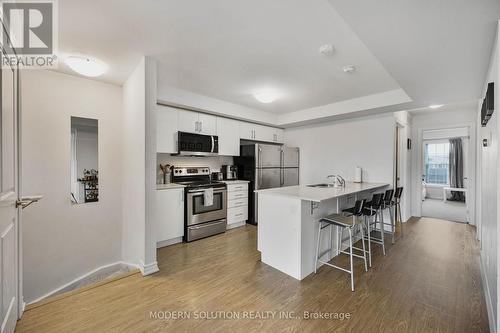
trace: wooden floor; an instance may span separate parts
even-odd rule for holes
[[[378,250],[373,259],[373,267],[365,274],[360,260],[356,264],[356,292],[351,292],[348,274],[323,266],[319,271],[300,282],[260,262],[256,246],[256,228],[249,225],[224,234],[188,244],[180,244],[161,249],[158,254],[160,272],[145,278],[137,274],[28,310],[18,324],[16,332],[271,332],[488,332],[487,312],[481,284],[477,244],[474,238],[475,229],[468,225],[426,218],[405,223],[405,235],[389,248],[385,257]],[[350,313],[350,319],[304,319],[304,311],[322,313]],[[192,319],[165,319],[174,311],[182,311],[178,316]],[[293,319],[271,318],[273,312],[277,317],[281,311]],[[252,319],[248,317],[268,314],[269,318]],[[151,318],[151,311],[156,311],[162,319]],[[335,258],[335,262],[348,263],[344,258]],[[210,316],[215,319],[199,319],[204,316]],[[244,319],[232,320],[237,316]]]

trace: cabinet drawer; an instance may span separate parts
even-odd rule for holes
[[[231,224],[248,220],[248,206],[241,206],[243,207],[229,208],[227,211],[227,224]]]
[[[236,199],[228,200],[228,208],[231,208],[244,206],[248,206],[248,198],[243,198],[239,199]]]
[[[227,191],[230,192],[239,192],[241,191],[248,192],[248,183],[241,183],[239,184],[235,184],[227,185]]]
[[[238,191],[234,192],[228,192],[228,201],[231,200],[246,198],[248,198],[248,192],[246,191]]]

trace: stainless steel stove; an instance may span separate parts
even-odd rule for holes
[[[185,227],[184,240],[188,242],[220,233],[225,232],[227,225],[227,193],[225,183],[210,180],[210,168],[206,167],[175,167],[173,170],[173,182],[185,185]],[[209,200],[208,191],[213,191],[213,196],[211,202],[206,202]]]

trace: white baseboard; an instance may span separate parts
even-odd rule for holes
[[[169,240],[161,241],[157,242],[157,248],[160,248],[176,244],[184,242],[183,241],[183,237],[178,237]]]
[[[227,230],[228,230],[244,226],[245,224],[246,226],[246,221],[243,221],[241,222],[230,224],[227,225]]]
[[[141,267],[139,267],[143,276],[145,276],[158,272],[159,270],[157,261],[153,262],[154,263],[144,264],[141,260],[140,265],[141,263]]]
[[[91,282],[104,274],[115,271],[125,266],[131,269],[141,269],[136,265],[120,261],[113,263],[107,265],[101,266],[89,272],[84,274],[73,280],[61,286],[38,298],[34,300],[28,302],[28,305],[38,302],[48,297],[68,291],[75,289],[75,287],[87,281]]]
[[[490,332],[492,333],[496,333],[496,324],[495,319],[496,319],[495,315],[491,301],[489,284],[488,283],[486,275],[485,268],[483,263],[482,256],[481,255],[479,259],[480,261],[480,268],[481,276],[483,287],[484,294],[486,301]]]

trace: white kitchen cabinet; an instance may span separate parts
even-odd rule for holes
[[[222,117],[217,117],[217,131],[219,146],[219,155],[226,156],[240,156],[240,142],[239,123],[238,121]]]
[[[199,132],[200,134],[213,135],[217,135],[217,118],[216,116],[203,113],[199,113]]]
[[[178,109],[161,105],[157,105],[156,111],[157,113],[157,152],[162,153],[177,153],[177,142],[178,120]]]
[[[227,221],[228,229],[244,225],[248,219],[248,183],[237,183],[235,184],[227,183]]]
[[[184,132],[196,133],[210,135],[216,135],[217,131],[217,127],[216,125],[217,121],[217,117],[212,115],[192,111],[182,110],[178,110],[178,130]]]
[[[256,125],[255,134],[255,140],[259,141],[268,142],[273,142],[273,137],[274,129],[268,126]]]
[[[241,139],[254,140],[255,124],[250,123],[246,122],[239,121],[238,124],[239,130],[239,134]]]
[[[199,131],[199,113],[197,112],[182,110],[178,109],[178,131],[194,133],[198,133]]]
[[[284,143],[284,130],[279,128],[273,128],[273,142],[282,143]]]
[[[239,129],[241,139],[253,140],[254,141],[270,142],[283,143],[284,136],[282,129],[272,127],[256,124],[245,122],[240,122]]]
[[[171,244],[182,241],[181,239],[184,235],[184,188],[176,188],[174,189],[165,189],[156,191],[156,210],[154,215],[156,230],[156,237],[157,245],[162,246],[162,244]]]

